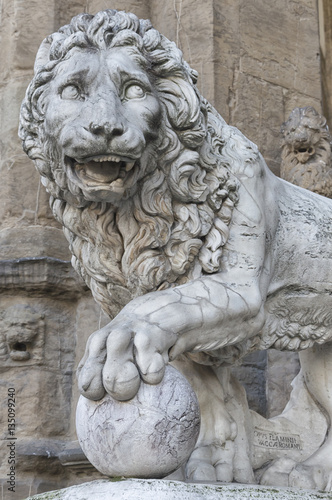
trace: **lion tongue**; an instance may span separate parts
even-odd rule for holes
[[[76,164],[76,168],[87,177],[94,181],[103,182],[111,182],[115,180],[119,177],[122,162],[114,162],[110,161],[98,162],[93,161],[83,164]]]

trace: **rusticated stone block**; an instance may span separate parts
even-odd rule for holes
[[[29,69],[33,67],[35,54],[41,42],[49,32],[54,29],[54,0],[47,0],[40,2],[37,0],[30,0],[28,8],[25,0],[15,0],[14,2],[2,2],[3,16],[3,25],[1,30],[4,35],[4,42],[0,56],[0,65],[1,73],[7,75],[11,73],[13,69]]]
[[[27,227],[2,229],[0,232],[0,260],[21,259],[19,258],[29,259],[27,258],[47,257],[69,262],[71,257],[68,247],[68,244],[64,237],[62,230],[55,227],[33,226],[25,226]],[[2,267],[0,263],[0,269]]]
[[[24,97],[27,81],[27,76],[22,76],[17,79],[8,81],[0,90],[0,144],[2,153],[1,166],[2,181],[0,187],[0,212],[1,226],[6,227],[17,224],[22,225],[26,224],[45,223],[52,226],[57,226],[52,216],[49,207],[48,197],[45,192],[36,173],[33,163],[22,154],[21,145],[17,135],[20,100]]]
[[[149,3],[145,0],[122,0],[119,4],[119,1],[115,0],[87,0],[85,3],[86,7],[80,11],[84,11],[88,10],[89,13],[96,14],[99,10],[111,9],[124,10],[128,12],[132,12],[139,17],[144,18],[149,18],[150,14]]]
[[[183,52],[185,58],[192,67],[198,71],[199,75],[198,86],[200,90],[206,98],[214,102],[215,98],[215,87],[216,83],[214,78],[215,62],[213,13],[213,3],[211,0],[204,2],[204,8],[197,10],[197,4],[196,0],[180,1],[167,0],[161,3],[159,0],[152,0],[151,5],[151,21],[156,28],[171,40],[175,42]]]
[[[283,109],[283,88],[252,76],[239,72],[236,76],[234,83],[234,96],[231,110],[231,122],[236,124],[239,129],[261,148],[263,154],[271,170],[278,174],[280,159],[280,149],[275,145],[280,143],[279,128],[284,118]]]
[[[240,28],[242,45],[241,62],[242,71],[285,88],[294,89],[317,98],[321,94],[320,82],[317,76],[319,72],[319,44],[316,3],[312,1],[306,5],[302,3],[281,1],[273,4],[268,4],[262,0],[243,2],[241,9],[241,15]],[[299,57],[301,53],[306,57]]]
[[[283,123],[287,119],[289,115],[294,108],[299,107],[311,106],[315,108],[319,112],[321,112],[321,106],[322,104],[320,99],[315,97],[292,90],[284,89],[283,93],[284,95],[284,118]]]

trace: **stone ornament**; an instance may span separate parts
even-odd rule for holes
[[[31,365],[43,363],[45,329],[44,316],[29,305],[19,303],[9,307],[1,312],[0,347],[0,359],[3,366],[25,365],[27,363]]]
[[[281,127],[282,141],[282,160],[280,173],[282,178],[290,182],[299,186],[330,198],[332,197],[332,155],[331,151],[332,143],[332,139],[325,118],[321,115],[312,107],[309,106],[304,108],[295,108],[291,113],[288,119]]]
[[[25,151],[33,159],[51,196],[52,211],[63,226],[73,255],[72,262],[112,321],[91,336],[77,374],[82,396],[97,402],[107,393],[120,402],[134,398],[142,382],[153,385],[162,382],[167,364],[171,361],[187,378],[197,395],[201,412],[201,427],[196,446],[186,465],[186,478],[194,480],[271,484],[331,490],[332,482],[332,434],[328,431],[332,415],[330,392],[332,368],[331,263],[332,201],[276,178],[268,169],[256,146],[224,121],[196,89],[197,74],[183,61],[181,52],[146,21],[125,13],[107,9],[94,16],[82,14],[43,42],[36,57],[35,74],[22,105],[20,133]],[[256,349],[301,350],[301,374],[286,413],[270,421],[249,412],[244,391],[230,373],[229,366]],[[304,430],[302,422],[313,424]]]
[[[105,475],[113,477],[131,476],[138,477],[165,477],[180,468],[187,461],[194,449],[198,437],[200,421],[198,401],[194,392],[187,380],[175,369],[170,365],[166,367],[164,378],[160,384],[154,385],[142,383],[137,394],[128,402],[117,401],[107,394],[102,400],[93,401],[81,396],[77,405],[76,424],[77,434],[84,453],[93,465]]]

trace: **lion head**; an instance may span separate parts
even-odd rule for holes
[[[288,120],[282,125],[281,129],[282,137],[282,154],[281,177],[292,183],[326,196],[332,197],[331,145],[332,141],[325,118],[318,113],[313,107],[306,107],[304,108],[295,108],[291,113]]]
[[[150,22],[122,12],[107,10],[94,16],[83,14],[74,18],[71,23],[44,40],[37,54],[34,77],[27,91],[21,110],[20,136],[25,150],[34,161],[50,194],[53,212],[62,225],[73,255],[73,265],[82,276],[105,311],[112,316],[136,295],[184,283],[189,279],[219,270],[223,244],[227,241],[232,210],[237,198],[237,183],[231,172],[232,162],[245,163],[258,153],[246,146],[238,153],[239,144],[245,140],[238,131],[227,126],[220,116],[200,95],[195,85],[197,75],[182,58],[181,50],[151,26]]]

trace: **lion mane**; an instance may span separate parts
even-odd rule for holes
[[[232,172],[232,163],[239,165],[256,161],[258,149],[236,129],[227,125],[214,109],[199,93],[196,87],[197,75],[182,58],[182,53],[175,45],[153,28],[149,21],[138,19],[135,15],[108,9],[95,15],[81,14],[57,32],[44,40],[37,56],[34,77],[27,91],[21,110],[21,123],[19,132],[25,151],[34,161],[42,177],[42,181],[51,196],[50,203],[56,218],[62,224],[73,255],[72,264],[88,285],[95,298],[110,317],[114,317],[126,303],[138,295],[182,284],[205,273],[214,273],[220,270],[222,250],[228,238],[232,212],[238,196],[238,183]],[[43,128],[44,114],[43,94],[49,84],[60,61],[70,58],[73,47],[103,49],[130,45],[138,49],[148,63],[148,71],[162,105],[163,114],[159,134],[158,155],[149,159],[148,173],[141,179],[134,194],[123,200],[118,208],[107,202],[94,202],[86,200],[80,188],[68,179],[62,167],[61,155],[46,135]]]
[[[288,119],[281,127],[282,141],[282,150],[281,177],[286,180],[294,184],[317,193],[332,198],[332,157],[331,153],[332,139],[325,118],[321,115],[312,107],[308,106],[303,108],[295,108],[291,113]]]

